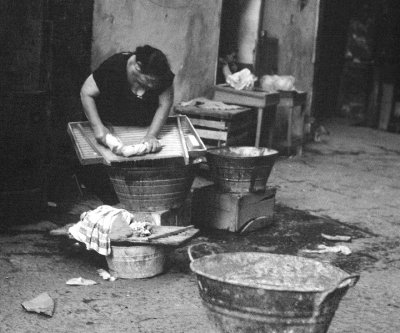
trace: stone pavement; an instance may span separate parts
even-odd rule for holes
[[[400,178],[398,174],[400,163],[400,135],[383,132],[368,128],[349,126],[334,122],[326,125],[331,135],[324,137],[323,142],[308,144],[302,157],[278,161],[275,166],[269,181],[280,188],[277,193],[277,201],[293,208],[308,211],[319,216],[328,216],[337,220],[366,229],[378,235],[390,237],[398,236],[400,225],[399,213],[400,201]]]
[[[371,129],[351,126],[338,122],[325,123],[330,133],[323,142],[307,144],[302,157],[282,158],[277,161],[270,178],[270,184],[278,187],[276,213],[279,225],[250,236],[244,236],[220,233],[205,233],[195,242],[206,241],[216,242],[230,250],[249,250],[279,253],[286,252],[302,255],[301,248],[314,246],[321,241],[320,232],[326,230],[353,234],[353,241],[347,244],[353,252],[350,256],[331,254],[314,255],[316,259],[331,263],[349,271],[362,274],[359,283],[349,291],[340,304],[328,333],[400,333],[400,243],[398,215],[400,180],[397,174],[400,164],[400,136]],[[106,266],[104,258],[74,247],[69,243],[42,233],[25,233],[0,233],[0,332],[160,332],[186,332],[190,333],[213,332],[199,298],[195,276],[189,270],[186,248],[175,250],[172,267],[168,272],[154,278],[141,280],[118,280],[112,283],[99,280],[95,269]],[[46,291],[56,300],[56,309],[53,317],[49,318],[25,312],[20,303]],[[87,287],[71,287],[64,284],[67,279],[80,276],[99,281],[98,285]],[[65,221],[60,219],[56,223],[61,225]],[[94,200],[90,205],[98,205]],[[86,206],[81,205],[79,211]]]
[[[361,332],[366,333],[386,332],[391,333],[400,332],[400,276],[400,178],[398,174],[400,165],[400,136],[398,135],[367,128],[346,125],[344,121],[335,120],[325,125],[331,134],[324,137],[322,142],[307,144],[303,156],[277,161],[270,179],[271,184],[278,186],[277,202],[319,216],[328,217],[369,232],[370,237],[353,241],[351,247],[354,252],[367,254],[375,262],[360,271],[362,277],[356,287],[351,289],[340,305],[329,331],[331,333]]]

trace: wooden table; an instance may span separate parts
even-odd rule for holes
[[[258,90],[237,90],[225,84],[214,86],[214,100],[230,104],[234,104],[251,107],[257,109],[257,119],[255,143],[256,148],[260,146],[260,142],[263,119],[264,110],[270,111],[268,115],[269,119],[268,126],[268,146],[272,147],[274,125],[275,119],[276,107],[280,100],[279,92],[269,92]]]

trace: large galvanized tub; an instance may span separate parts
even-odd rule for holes
[[[191,262],[190,267],[197,274],[199,291],[208,315],[218,332],[241,333],[271,332],[278,333],[326,333],[341,299],[350,287],[358,281],[359,276],[352,276],[337,268],[314,260],[288,255],[279,255],[264,253],[242,252],[240,253],[227,253],[207,255]]]
[[[150,166],[138,166],[124,165],[112,166],[108,168],[108,172],[111,182],[120,201],[127,210],[134,211],[150,212],[168,210],[182,206],[189,192],[194,179],[194,165],[166,164],[157,164]]]
[[[206,154],[207,162],[210,168],[212,179],[220,191],[225,192],[262,192],[266,190],[266,185],[276,158],[278,151],[266,148],[244,147],[225,147],[208,150]]]

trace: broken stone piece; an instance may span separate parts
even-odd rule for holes
[[[69,285],[81,285],[85,286],[98,284],[97,283],[97,282],[92,280],[81,278],[83,277],[79,277],[77,278],[73,278],[67,281],[66,284]]]
[[[23,302],[22,305],[25,310],[29,312],[35,312],[41,314],[43,314],[49,316],[53,316],[55,303],[53,299],[49,296],[47,292],[45,292],[32,299],[33,300]]]

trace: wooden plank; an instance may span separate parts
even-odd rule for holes
[[[206,138],[202,137],[207,143],[207,147],[212,148],[217,147],[225,145],[231,146],[244,145],[251,145],[254,143],[253,142],[250,138],[250,129],[245,129],[247,130],[238,131],[235,133],[230,133],[228,132],[227,140],[226,141]]]
[[[260,107],[257,110],[257,121],[256,132],[255,143],[255,147],[259,147],[260,143],[261,135],[262,124],[263,118],[263,113],[264,109]]]
[[[233,117],[242,113],[251,110],[249,107],[245,107],[241,106],[236,109],[228,109],[224,110],[218,109],[205,109],[200,107],[192,106],[176,106],[174,110],[176,113],[186,115],[190,117],[191,116],[197,117],[201,116],[225,119],[229,120]]]
[[[148,240],[152,240],[170,236],[175,235],[190,229],[192,229],[195,227],[192,225],[184,227],[175,227],[177,228],[176,230],[166,231],[160,234],[155,234],[148,237]]]
[[[226,131],[217,131],[201,129],[196,129],[200,136],[201,137],[206,139],[221,140],[226,141],[228,136]]]
[[[154,226],[153,228],[155,232],[152,240],[147,237],[132,237],[116,240],[112,240],[110,244],[115,245],[150,245],[171,246],[173,247],[180,246],[196,236],[199,232],[199,229],[195,228],[192,226],[183,227],[175,226]],[[76,240],[69,234],[68,229],[76,223],[71,223],[59,228],[51,231],[50,234],[52,236],[58,236],[67,237],[71,239]]]
[[[185,140],[183,131],[181,123],[181,116],[178,116],[177,118],[177,122],[178,126],[179,136],[183,152],[184,162],[185,160],[185,165],[188,165],[189,163],[189,156],[188,149],[186,144],[186,140]]]
[[[73,145],[74,149],[81,164],[84,165],[99,164],[104,163],[103,158],[98,152],[94,151],[90,145],[86,142],[81,133],[77,128],[71,126],[71,123],[69,123],[67,129],[69,135]]]
[[[86,132],[81,123],[79,123],[76,125],[81,134],[84,139],[96,153],[101,155],[103,158],[103,162],[107,165],[111,165],[111,162],[108,156],[104,152],[106,151],[103,149],[97,149],[101,147],[102,146],[98,144],[94,144],[98,141],[94,139],[94,143],[92,138],[90,138],[88,133]],[[94,135],[93,134],[93,139],[94,137]]]
[[[195,118],[191,117],[190,119],[193,125],[197,128],[197,126],[208,127],[216,129],[225,130],[228,128],[227,123],[224,121],[210,120],[198,118]]]
[[[196,130],[195,129],[190,120],[187,116],[182,116],[181,118],[181,122],[182,130],[185,136],[185,140],[188,148],[190,158],[196,158],[204,155],[207,149]]]
[[[145,240],[139,239],[129,238],[122,240],[116,241],[112,241],[112,245],[149,245],[166,246],[175,247],[180,246],[189,241],[193,238],[200,232],[199,229],[193,228],[189,228],[177,234],[151,240]]]
[[[232,88],[227,85],[215,85],[214,88],[214,100],[221,101],[225,103],[242,105],[245,106],[260,108],[264,108],[269,105],[278,105],[280,98],[278,93],[272,92],[274,93],[258,90],[236,90]]]

